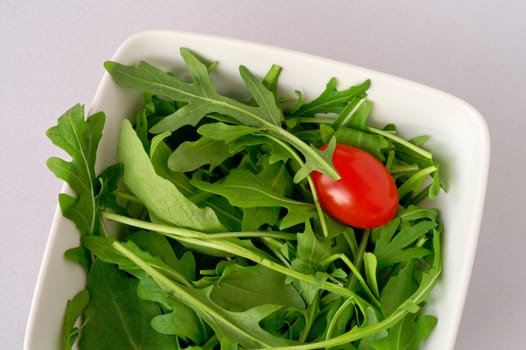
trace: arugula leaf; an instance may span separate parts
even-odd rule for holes
[[[280,225],[281,228],[286,228],[305,221],[308,218],[316,215],[316,210],[312,204],[291,199],[277,193],[258,181],[258,177],[246,169],[240,168],[235,168],[220,182],[214,183],[210,183],[196,179],[192,179],[192,184],[201,190],[217,194],[223,196],[228,199],[231,204],[243,208],[272,207],[282,207],[287,208],[288,212]]]
[[[104,262],[118,265],[120,269],[136,277],[140,278],[140,271],[136,265],[128,259],[117,252],[113,246],[116,241],[113,237],[105,237],[87,236],[83,238],[83,245],[97,256],[98,260],[104,261]],[[122,244],[126,246],[128,250],[141,257],[142,260],[146,261],[153,267],[163,272],[175,280],[183,284],[190,285],[190,280],[186,277],[193,277],[195,271],[191,271],[179,261],[174,261],[173,257],[168,257],[168,261],[176,267],[169,266],[162,256],[154,255],[155,252],[144,251],[137,246],[134,242],[130,240]],[[159,242],[156,238],[151,238],[151,240]],[[149,242],[147,245],[151,246],[153,242]],[[185,262],[192,262],[192,259]],[[156,248],[158,254],[159,248]]]
[[[169,181],[157,174],[149,158],[129,121],[124,120],[122,124],[119,139],[119,145],[118,158],[124,167],[124,181],[130,189],[145,205],[153,219],[179,226],[196,229],[207,232],[222,232],[224,228],[217,218],[213,210],[209,208],[200,208],[188,199]]]
[[[82,267],[86,272],[88,272],[91,264],[91,260],[92,260],[86,248],[82,246],[77,246],[79,247],[75,247],[67,249],[64,253],[64,257],[70,261],[76,263]]]
[[[305,221],[305,229],[303,233],[297,233],[298,238],[296,252],[296,256],[292,261],[291,267],[297,271],[308,274],[313,274],[320,283],[316,284],[306,283],[302,281],[298,281],[300,291],[308,304],[311,304],[316,297],[318,292],[321,288],[321,282],[325,281],[328,277],[328,274],[318,271],[319,266],[324,259],[330,256],[331,252],[331,244],[330,240],[319,240],[314,233],[310,224],[309,221]]]
[[[340,113],[348,103],[348,101],[355,97],[365,97],[366,92],[370,86],[370,80],[367,80],[360,84],[341,91],[337,91],[337,82],[336,78],[331,78],[327,84],[324,91],[315,99],[309,103],[303,104],[301,98],[299,99],[298,104],[291,112],[291,116],[314,116],[319,113],[325,114],[328,113]]]
[[[307,222],[305,232],[296,234],[298,238],[297,242],[296,257],[292,262],[292,265],[296,270],[304,272],[309,272],[311,273],[318,270],[320,264],[323,260],[331,255],[331,240],[319,240],[314,233],[311,226]]]
[[[131,278],[115,266],[96,260],[93,264],[88,277],[88,288],[90,295],[90,302],[85,311],[86,323],[82,330],[82,336],[79,341],[80,347],[86,349],[116,350],[123,349],[173,349],[175,345],[175,338],[157,333],[150,325],[150,320],[161,312],[157,304],[139,299],[136,292],[138,282],[136,278]]]
[[[240,66],[240,74],[256,103],[263,111],[260,115],[262,118],[267,119],[275,125],[280,127],[283,119],[282,111],[276,103],[274,94],[264,86],[264,84],[249,71],[247,67],[243,66]]]
[[[190,339],[196,344],[200,344],[210,336],[211,330],[201,318],[188,306],[180,302],[170,294],[161,289],[153,279],[145,274],[139,276],[140,280],[137,289],[138,296],[142,299],[156,302],[163,306],[166,312],[154,317],[151,321],[151,327],[161,334],[170,335],[175,335],[180,338],[186,338]]]
[[[374,253],[377,258],[379,267],[382,268],[388,265],[400,262],[408,261],[412,259],[423,257],[431,253],[428,249],[418,246],[410,246],[418,240],[418,239],[431,232],[437,225],[436,221],[427,220],[423,220],[410,226],[402,227],[399,232],[398,229],[400,222],[400,218],[396,218],[386,225],[373,230],[373,235],[380,237],[376,243]]]
[[[366,119],[367,120],[372,106],[372,102],[368,101],[365,97],[361,98],[357,97],[352,97],[332,124],[333,127],[337,129],[343,126],[352,128],[363,131],[367,131]]]
[[[72,158],[70,162],[54,157],[48,159],[47,166],[57,177],[67,182],[75,193],[77,198],[63,192],[59,196],[59,204],[64,216],[73,221],[82,234],[93,234],[97,232],[98,228],[96,193],[95,157],[105,120],[105,116],[102,112],[94,114],[84,120],[84,106],[77,104],[64,113],[58,120],[57,125],[49,128],[46,134],[53,143],[68,153]]]
[[[291,284],[285,284],[285,276],[260,265],[250,266],[243,266],[236,264],[229,264],[223,271],[222,275],[212,288],[210,293],[210,297],[215,303],[228,310],[232,311],[241,312],[263,304],[273,304],[282,305],[286,307],[296,307],[301,309],[305,306],[303,301],[297,290]]]
[[[285,165],[281,162],[270,163],[270,156],[263,155],[255,166],[260,169],[256,175],[257,179],[257,183],[270,189],[279,195],[287,197],[291,195],[292,191],[292,179]],[[280,213],[280,207],[257,207],[253,208],[243,208],[242,228],[247,231],[252,230],[259,229],[262,225],[267,224],[273,226],[278,224]]]
[[[228,145],[224,141],[216,140],[206,137],[202,137],[195,141],[187,141],[182,143],[171,155],[168,160],[168,165],[171,170],[175,172],[186,172],[195,170],[204,165],[210,165],[210,170],[211,170],[219,165],[228,158],[232,156]]]
[[[409,315],[400,321],[401,322],[393,327],[388,331],[388,335],[382,338],[374,340],[364,340],[363,344],[365,344],[377,350],[418,350],[421,343],[424,339],[428,337],[437,324],[437,320],[435,317],[428,315],[418,315]]]
[[[335,133],[336,140],[340,143],[360,148],[370,153],[383,162],[385,159],[384,153],[390,148],[390,144],[382,136],[356,129],[345,127],[339,127]]]
[[[404,265],[397,274],[389,279],[386,285],[382,290],[381,299],[382,310],[385,315],[389,315],[394,311],[418,289],[418,282],[415,275],[415,264],[414,260],[412,260]]]
[[[89,294],[88,290],[84,289],[77,293],[72,299],[67,301],[65,316],[63,322],[62,329],[62,333],[63,349],[71,350],[78,337],[80,333],[80,329],[83,326],[78,327],[75,325],[78,319],[80,318],[89,302]]]
[[[241,215],[234,207],[230,206],[224,198],[201,192],[191,184],[189,179],[184,173],[171,171],[168,167],[168,160],[171,154],[171,151],[168,146],[157,138],[163,139],[163,134],[158,134],[152,140],[152,145],[150,151],[150,159],[158,175],[172,182],[183,195],[200,207],[210,207],[216,214],[221,223],[230,231],[239,231],[241,227]]]
[[[237,139],[243,136],[252,134],[257,133],[257,129],[252,127],[241,125],[233,125],[227,124],[220,122],[215,123],[211,123],[205,124],[199,127],[198,133],[211,139],[219,141],[223,141],[228,144]]]
[[[148,252],[152,255],[160,258],[170,267],[181,275],[188,281],[194,281],[196,278],[196,263],[195,258],[191,251],[186,251],[179,259],[176,255],[167,238],[147,231],[138,231],[128,236],[127,238],[132,241],[141,249]]]
[[[365,267],[365,271],[368,285],[371,286],[371,290],[375,293],[376,296],[380,296],[377,279],[377,261],[376,257],[373,253],[369,252],[365,252],[363,256],[364,263]]]

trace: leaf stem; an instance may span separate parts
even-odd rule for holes
[[[105,218],[120,223],[135,227],[158,232],[164,232],[178,236],[189,237],[206,240],[217,240],[229,238],[259,238],[266,237],[287,240],[297,240],[297,235],[291,233],[271,231],[244,231],[232,232],[210,233],[205,233],[189,229],[150,222],[133,218],[107,211],[104,211],[100,214]]]
[[[307,311],[306,320],[306,324],[300,335],[299,339],[300,343],[304,343],[306,340],[309,334],[311,329],[314,322],[315,317],[319,307],[320,293],[318,290],[313,300],[309,305]]]
[[[366,229],[368,230],[364,230],[357,253],[354,258],[354,267],[355,265],[358,270],[362,267],[361,266],[363,259],[363,255],[365,251],[369,238],[370,234],[370,229]],[[354,273],[349,282],[348,288],[353,289],[357,279]]]
[[[281,248],[281,243],[276,241],[274,238],[266,237],[262,237],[263,242],[272,252],[287,268],[291,268],[291,265],[287,259],[280,250]]]
[[[370,299],[376,307],[380,308],[381,306],[379,301],[372,292],[366,282],[356,265],[352,263],[348,257],[345,254],[341,253],[339,254],[335,254],[330,256],[324,260],[320,264],[321,266],[325,266],[337,260],[342,260],[345,264],[351,271],[353,275],[358,281]],[[361,263],[361,258],[360,261]]]
[[[434,172],[438,169],[435,165],[433,165],[420,170],[415,173],[405,182],[398,188],[398,193],[400,198],[402,198],[412,191],[413,191],[414,187],[422,183],[426,177]]]
[[[135,196],[131,194],[119,191],[115,191],[115,195],[120,198],[127,200],[131,202],[142,204],[142,202]]]
[[[330,339],[331,336],[337,321],[341,316],[344,311],[351,305],[353,304],[353,300],[349,298],[347,298],[340,306],[334,314],[328,327],[325,339],[326,341]]]
[[[372,127],[368,127],[369,131],[377,134],[403,145],[423,157],[427,159],[432,159],[432,154],[429,152],[419,147],[397,135],[389,132]]]

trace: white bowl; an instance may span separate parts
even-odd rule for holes
[[[166,31],[151,31],[137,34],[127,39],[116,52],[112,60],[131,65],[142,59],[166,69],[182,69],[179,47],[187,47],[207,59],[220,61],[216,72],[229,83],[217,88],[235,90],[241,86],[238,70],[239,64],[244,64],[257,74],[264,74],[271,64],[280,64],[284,69],[279,83],[285,91],[301,88],[306,99],[317,96],[331,76],[337,77],[340,88],[371,78],[372,84],[369,95],[375,104],[371,122],[381,125],[392,122],[397,125],[403,136],[410,137],[425,134],[432,136],[428,146],[442,164],[442,170],[448,182],[449,192],[439,197],[435,204],[440,208],[445,227],[443,276],[430,298],[426,311],[438,317],[438,325],[423,347],[428,350],[444,350],[453,349],[469,282],[478,238],[485,194],[489,162],[489,136],[486,124],[478,112],[462,100],[437,90],[403,79],[348,64],[274,47],[205,35]],[[56,350],[60,345],[60,331],[66,301],[85,286],[85,277],[81,269],[63,258],[65,249],[78,245],[79,235],[73,225],[57,210],[46,248],[29,317],[25,339],[25,350]],[[120,88],[105,74],[96,93],[90,112],[105,111],[107,119],[99,150],[97,166],[99,170],[115,159],[117,134],[121,119],[132,114],[140,102],[139,94]]]

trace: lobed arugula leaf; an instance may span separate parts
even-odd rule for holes
[[[105,116],[102,112],[94,114],[84,119],[84,106],[77,104],[64,113],[58,120],[57,125],[49,128],[46,134],[53,143],[68,153],[71,157],[71,162],[55,157],[48,158],[47,166],[57,177],[67,182],[77,197],[64,193],[59,194],[59,204],[64,216],[73,221],[82,234],[95,234],[98,229],[98,219],[96,197],[96,187],[95,161],[98,144],[102,135],[102,131],[104,124]]]
[[[340,113],[353,98],[357,97],[362,98],[366,96],[366,92],[370,86],[370,80],[367,80],[360,84],[341,91],[337,90],[337,82],[336,78],[331,78],[327,84],[324,91],[316,98],[310,102],[305,104],[303,102],[300,94],[297,104],[291,112],[291,116],[314,116],[319,113],[323,114],[332,113]]]
[[[298,238],[295,257],[291,263],[291,267],[295,270],[303,273],[315,275],[320,282],[320,284],[305,283],[301,281],[296,282],[299,284],[301,293],[306,300],[308,304],[311,304],[317,296],[318,293],[321,288],[321,282],[328,278],[329,275],[318,270],[323,260],[331,255],[331,244],[330,240],[319,240],[316,236],[312,229],[312,227],[308,221],[305,221],[305,229],[303,233],[297,233]]]
[[[435,221],[429,220],[423,220],[409,226],[401,226],[399,231],[400,219],[396,218],[386,225],[374,230],[373,235],[379,236],[374,249],[374,253],[378,261],[378,266],[381,268],[396,263],[408,261],[414,259],[423,257],[431,253],[431,251],[416,244],[417,240],[432,232],[438,225]]]
[[[185,340],[189,339],[197,345],[209,338],[212,332],[210,328],[190,307],[179,301],[172,295],[162,290],[152,278],[145,274],[139,275],[139,283],[137,289],[137,293],[140,299],[156,302],[163,306],[164,312],[151,320],[151,325],[153,329],[161,334],[170,335],[174,335]]]

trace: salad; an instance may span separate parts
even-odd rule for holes
[[[82,105],[75,105],[63,114],[47,133],[52,142],[72,156],[70,162],[53,156],[47,161],[51,172],[68,183],[73,193],[59,193],[59,204],[63,215],[74,222],[81,236],[81,244],[64,252],[66,258],[80,265],[86,272],[86,287],[67,301],[61,339],[63,348],[71,350],[76,342],[79,349],[378,349],[417,349],[433,330],[438,320],[422,311],[441,273],[441,237],[443,229],[438,210],[429,205],[444,187],[436,160],[423,146],[428,137],[402,138],[392,123],[380,128],[370,125],[368,118],[374,105],[367,97],[370,81],[340,90],[336,78],[330,79],[321,95],[307,102],[299,90],[284,95],[278,87],[282,68],[274,64],[262,78],[241,65],[239,71],[250,97],[244,100],[217,92],[214,78],[215,62],[205,62],[187,48],[180,49],[189,76],[188,80],[144,62],[131,66],[106,61],[105,69],[120,87],[139,91],[145,100],[135,115],[123,120],[119,133],[117,162],[97,174],[95,170],[97,147],[104,129],[105,115],[101,112],[86,116]]]

